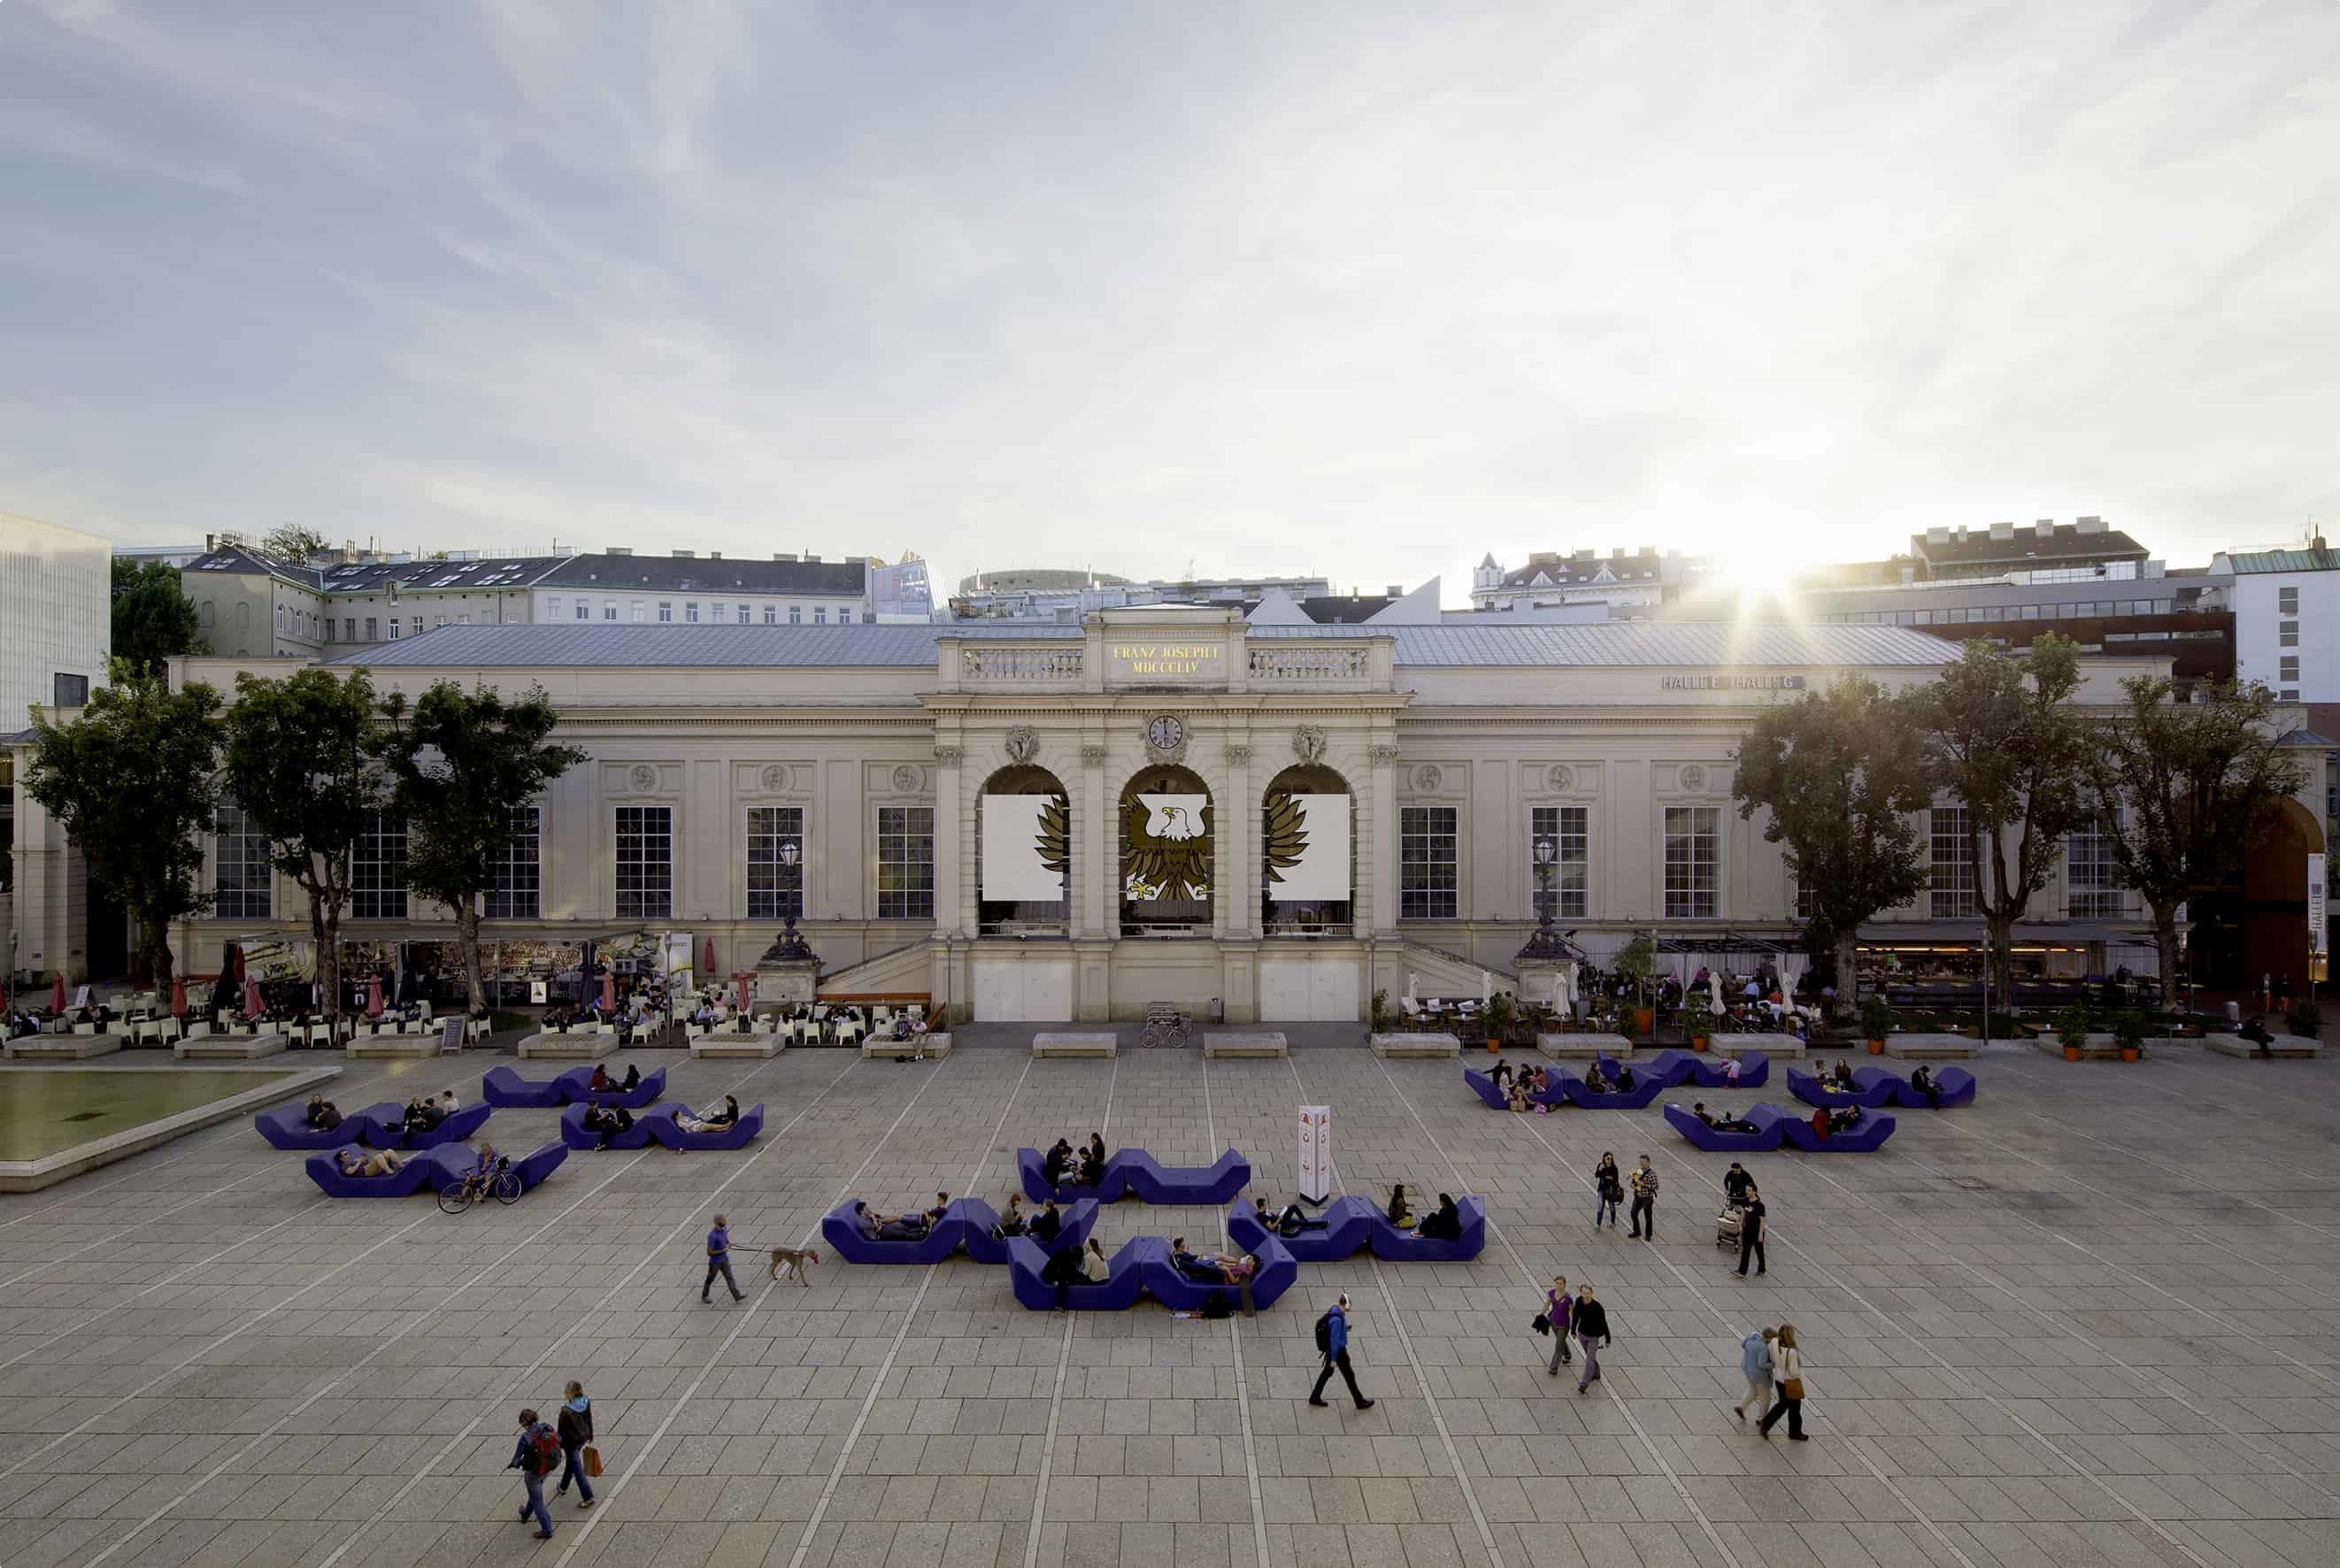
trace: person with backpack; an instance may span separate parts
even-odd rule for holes
[[[1640,1159],[1638,1168],[1631,1174],[1632,1199],[1629,1212],[1631,1227],[1630,1235],[1639,1239],[1654,1240],[1654,1199],[1659,1189],[1659,1182],[1652,1170],[1650,1156],[1643,1155]]]
[[[717,1215],[706,1240],[707,1271],[702,1285],[702,1304],[709,1303],[712,1285],[719,1273],[727,1284],[735,1301],[744,1299],[744,1294],[738,1286],[730,1262],[728,1222],[725,1216]]]
[[[595,1500],[583,1455],[590,1452],[594,1433],[590,1405],[580,1382],[571,1381],[566,1384],[564,1403],[558,1415],[557,1434],[564,1463],[555,1495],[565,1495],[573,1479],[580,1492],[580,1510],[592,1507]],[[596,1454],[591,1466],[598,1470],[599,1462]]]
[[[1347,1312],[1350,1298],[1343,1292],[1334,1305],[1321,1316],[1315,1325],[1316,1345],[1324,1357],[1324,1366],[1308,1403],[1314,1406],[1326,1407],[1322,1393],[1336,1369],[1344,1379],[1359,1412],[1371,1409],[1375,1402],[1364,1396],[1357,1384],[1348,1353]]]
[[[552,1528],[543,1493],[544,1479],[561,1466],[562,1452],[559,1435],[553,1427],[541,1421],[536,1409],[524,1407],[519,1414],[520,1433],[512,1459],[507,1467],[520,1470],[523,1478],[526,1498],[518,1513],[524,1523],[533,1513],[540,1525],[534,1538],[540,1540],[551,1539]]]

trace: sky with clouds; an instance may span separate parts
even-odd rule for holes
[[[943,575],[1017,565],[1326,573],[1344,588],[1443,575],[1454,604],[1481,553],[1649,544],[1816,561],[1879,556],[1924,527],[2100,513],[2177,563],[2340,517],[2340,4],[1420,5],[594,4],[579,0],[402,5],[0,1],[0,508],[144,543],[291,521],[401,548],[563,545],[927,556]]]

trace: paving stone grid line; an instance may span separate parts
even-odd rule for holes
[[[46,1192],[0,1202],[0,1562],[20,1564],[803,1563],[1611,1565],[2295,1565],[2340,1562],[2340,1254],[2333,1067],[2161,1052],[2138,1064],[2063,1063],[2013,1046],[1987,1050],[1970,1110],[1909,1113],[1878,1156],[1749,1156],[1775,1224],[1769,1275],[1741,1282],[1712,1236],[1722,1157],[1696,1153],[1650,1111],[1514,1116],[1482,1107],[1448,1063],[1376,1062],[1359,1047],[1205,1064],[1193,1049],[1085,1063],[974,1045],[937,1064],[792,1052],[748,1072],[772,1132],[741,1154],[580,1154],[511,1209],[322,1200],[292,1156],[232,1123]],[[1292,1192],[1294,1102],[1329,1104],[1345,1190],[1483,1193],[1497,1233],[1470,1265],[1305,1265],[1294,1291],[1254,1320],[1174,1320],[1157,1307],[1061,1319],[1016,1305],[1000,1272],[957,1259],[926,1271],[820,1264],[808,1288],[748,1278],[754,1306],[698,1304],[703,1226],[719,1202],[741,1250],[805,1236],[848,1186],[887,1208],[921,1205],[974,1172],[996,1203],[1018,1146],[1096,1131],[1182,1164],[1243,1148],[1272,1200]],[[612,1486],[590,1515],[559,1503],[553,1542],[530,1541],[508,1461],[517,1404],[551,1408],[569,1376],[589,1387]],[[1733,1421],[1739,1332],[1792,1320],[1807,1345],[1811,1444],[1762,1443]],[[1547,1374],[1527,1321],[1551,1273],[1598,1280],[1618,1336],[1594,1394]],[[1665,1180],[1654,1246],[1592,1227],[1585,1177],[1601,1151],[1652,1154]],[[1314,1316],[1346,1288],[1370,1412],[1310,1409]],[[354,1105],[453,1084],[468,1101],[490,1057],[475,1052],[457,1078],[445,1062],[350,1065],[334,1097]],[[1220,1240],[1223,1213],[1127,1203],[1098,1226],[1106,1251],[1139,1233]],[[742,1069],[646,1051],[644,1067],[673,1063],[673,1097],[704,1104]],[[487,1135],[510,1150],[554,1136],[556,1111],[497,1111]],[[1740,1107],[1771,1091],[1681,1095]]]

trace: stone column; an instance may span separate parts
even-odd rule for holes
[[[1253,747],[1246,739],[1234,739],[1225,744],[1226,799],[1215,810],[1219,837],[1217,874],[1228,894],[1225,936],[1242,938],[1257,934],[1260,872],[1258,862],[1263,828],[1261,809],[1253,794],[1252,777]]]
[[[1115,934],[1117,902],[1114,896],[1118,854],[1118,804],[1107,792],[1106,766],[1110,752],[1106,745],[1091,743],[1080,746],[1081,774],[1072,784],[1078,804],[1073,847],[1074,879],[1072,929],[1078,936],[1105,938]]]
[[[967,807],[961,795],[962,748],[956,744],[937,744],[933,752],[937,766],[935,776],[935,928],[937,934],[947,937],[971,934],[977,924],[968,866],[972,849],[962,823]]]
[[[1374,743],[1369,749],[1370,834],[1360,834],[1359,857],[1367,863],[1357,873],[1361,891],[1370,891],[1358,913],[1360,927],[1369,928],[1377,939],[1395,940],[1398,937],[1398,870],[1399,829],[1396,775],[1399,749],[1393,743]]]

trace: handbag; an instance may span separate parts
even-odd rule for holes
[[[1535,1333],[1541,1335],[1548,1335],[1552,1331],[1552,1325],[1547,1314],[1539,1312],[1532,1321],[1532,1327]]]
[[[599,1478],[602,1473],[602,1464],[597,1447],[589,1444],[582,1447],[580,1457],[584,1474],[590,1478]]]
[[[1783,1379],[1780,1385],[1780,1395],[1783,1400],[1799,1401],[1804,1397],[1804,1384],[1800,1376]]]

